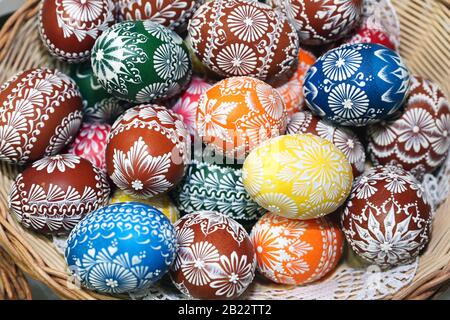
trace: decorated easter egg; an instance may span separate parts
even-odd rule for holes
[[[287,113],[289,117],[295,112],[302,109],[304,107],[303,84],[304,78],[307,72],[311,66],[315,63],[316,59],[314,55],[308,51],[300,48],[298,56],[298,65],[296,70],[292,76],[287,82],[280,86],[276,88],[282,97],[286,105]]]
[[[365,165],[365,152],[364,147],[355,133],[349,129],[335,126],[329,122],[323,120],[307,111],[301,111],[292,115],[287,127],[287,134],[301,134],[310,133],[332,142],[338,149],[342,151],[351,165],[354,178],[362,173],[363,173]]]
[[[289,71],[297,56],[299,43],[298,36],[292,26],[281,12],[273,9],[269,6],[256,1],[238,0],[229,1],[225,0],[214,0],[204,4],[196,11],[189,24],[188,29],[192,46],[196,54],[205,65],[215,72],[225,77],[238,76],[250,76],[275,83]]]
[[[195,134],[195,121],[199,102],[200,98],[211,86],[207,81],[201,78],[194,76],[186,90],[182,94],[175,102],[171,109],[181,117],[189,132],[193,137]]]
[[[292,22],[299,35],[301,44],[314,45],[323,45],[339,39],[344,36],[357,25],[360,20],[362,5],[362,0],[268,0],[273,6],[279,8],[283,11]]]
[[[352,36],[345,40],[345,43],[351,44],[362,43],[370,43],[379,44],[384,46],[392,50],[396,50],[396,46],[394,44],[390,39],[388,35],[385,31],[380,28],[371,28],[367,25],[363,25],[358,28]]]
[[[83,123],[79,132],[73,143],[68,147],[68,153],[70,153],[85,159],[89,161],[97,167],[103,170],[106,170],[105,155],[107,136],[111,130],[111,126],[107,124],[93,123]]]
[[[304,220],[324,216],[334,211],[343,204],[349,193],[353,179],[351,166],[343,152],[327,140],[311,134],[295,134],[276,137],[264,142],[253,150],[244,161],[243,170],[243,179],[244,187],[252,198],[261,206],[271,212],[287,218]]]
[[[146,0],[135,1],[137,0],[116,0],[117,14],[119,21],[128,20],[149,20],[162,25],[171,29],[184,28],[195,11],[204,0],[164,0],[160,1]]]
[[[218,212],[200,211],[182,217],[175,225],[179,252],[170,271],[170,275],[175,286],[188,297],[203,299],[231,299],[239,297],[252,282],[255,274],[256,264],[255,253],[248,234],[242,226],[232,219]]]
[[[71,232],[67,241],[65,256],[69,268],[77,280],[86,288],[103,293],[114,294],[122,294],[145,289],[156,282],[164,276],[173,262],[177,253],[175,229],[167,218],[158,210],[153,207],[141,203],[129,202],[111,204],[87,215]]]
[[[179,219],[180,215],[179,216],[179,211],[176,206],[175,206],[167,195],[163,195],[157,196],[147,199],[140,199],[133,196],[126,194],[123,190],[117,189],[113,194],[110,200],[110,203],[136,202],[144,203],[155,208],[161,212],[169,219],[171,223],[175,223]]]
[[[259,220],[252,230],[250,237],[256,253],[257,269],[263,276],[277,283],[289,285],[302,285],[319,280],[335,268],[342,254],[344,237],[337,224],[326,217],[301,221],[290,219],[268,212]]]
[[[75,83],[70,78],[56,70],[44,69],[31,69],[18,74],[5,83],[0,89],[0,160],[22,165],[48,155],[55,155],[71,142],[76,135],[82,121],[82,103],[79,91]]]
[[[189,159],[190,143],[190,137],[181,119],[172,111],[158,105],[140,105],[126,111],[114,124],[108,137],[106,152],[106,163],[108,175],[118,188],[131,195],[141,198],[149,198],[166,192],[176,185],[183,177]]]
[[[179,209],[185,214],[206,210],[209,211],[217,211],[227,216],[232,218],[246,227],[251,227],[263,213],[263,209],[252,200],[244,188],[242,180],[242,170],[229,165],[217,165],[204,161],[192,160],[188,167],[187,173],[182,181],[173,191],[172,195]]]
[[[61,60],[72,63],[77,63],[85,61],[89,59],[95,42],[99,35],[113,25],[115,21],[113,12],[114,8],[114,4],[112,0],[42,0],[39,14],[39,30],[43,42],[51,54]]]
[[[136,103],[145,103],[160,99],[169,98],[179,93],[189,82],[191,75],[191,63],[188,51],[181,38],[174,32],[152,21],[131,21],[118,23],[106,31],[97,39],[92,52],[92,63],[93,71],[99,82],[108,92],[120,99]]]
[[[422,179],[424,174],[434,171],[446,158],[450,144],[450,106],[441,89],[435,84],[430,81],[420,77],[412,77],[412,85],[405,105],[404,112],[398,119],[370,126],[368,148],[373,161],[378,164],[399,164],[405,169],[413,173],[418,179]]]
[[[61,234],[68,233],[86,214],[107,204],[110,190],[106,177],[103,172],[88,161],[77,156],[69,154],[62,154],[43,158],[33,163],[17,176],[11,188],[9,199],[9,207],[12,213],[23,226],[42,233]]]
[[[100,84],[94,75],[90,62],[80,64],[73,65],[70,72],[71,78],[75,81],[79,88],[83,101],[83,120],[86,122],[95,122],[111,124],[130,106],[126,101],[121,101],[109,94]]]
[[[338,124],[352,126],[364,126],[389,118],[402,106],[408,91],[410,79],[409,73],[398,54],[382,45],[374,44],[351,44],[342,46],[332,50],[321,56],[309,70],[305,78],[304,87],[305,100],[309,108],[316,114]]]
[[[218,82],[204,93],[201,97],[197,111],[196,124],[197,133],[202,139],[204,143],[212,145],[218,152],[232,158],[243,158],[246,154],[260,143],[272,137],[284,134],[287,123],[286,107],[280,95],[274,88],[262,81],[249,77],[231,77]]]
[[[409,262],[418,256],[429,240],[431,229],[432,218],[431,207],[420,183],[409,173],[400,167],[396,166],[381,166],[371,169],[357,179],[354,184],[348,201],[342,215],[342,225],[344,234],[351,247],[358,255],[371,263],[384,267],[389,267]]]

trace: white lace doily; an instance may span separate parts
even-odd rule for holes
[[[319,282],[305,286],[293,287],[288,287],[271,283],[261,278],[257,277],[254,282],[242,297],[244,299],[261,299],[265,300],[282,299],[381,299],[391,296],[412,282],[418,266],[418,258],[412,263],[384,271],[375,266],[370,266],[363,268],[350,267],[347,261],[343,261],[339,267],[326,279]],[[364,16],[368,23],[379,23],[389,35],[392,42],[398,47],[400,36],[400,26],[395,10],[389,0],[366,0],[364,6]],[[424,178],[423,185],[434,210],[445,201],[449,193],[450,171],[450,156],[447,156],[447,160],[435,174],[427,174]],[[159,300],[176,299],[186,299],[172,284],[167,276],[156,285],[143,292],[130,294],[131,299]],[[53,242],[58,251],[64,254],[66,238],[62,237],[54,237]]]

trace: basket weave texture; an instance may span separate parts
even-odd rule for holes
[[[12,259],[4,250],[0,248],[0,300],[31,300],[31,292],[26,278],[22,271],[20,270]]]
[[[401,40],[400,52],[411,72],[428,78],[439,84],[449,97],[450,89],[450,0],[392,0],[400,20],[401,30]],[[0,244],[8,253],[20,268],[36,279],[43,282],[63,298],[72,299],[112,299],[111,297],[97,294],[90,291],[77,289],[70,285],[70,277],[63,257],[55,248],[51,239],[24,230],[9,214],[7,206],[7,199],[11,183],[17,173],[17,168],[1,163],[0,168]],[[49,55],[42,45],[37,29],[37,16],[39,0],[28,0],[6,23],[0,32],[0,84],[19,71],[33,67],[43,66],[60,67]],[[392,299],[425,299],[435,294],[438,289],[450,281],[450,198],[436,212],[432,240],[420,259],[416,275],[412,283],[395,294]]]

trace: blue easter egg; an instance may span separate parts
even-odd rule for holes
[[[375,44],[350,44],[341,46],[328,52],[319,58],[306,74],[304,85],[304,94],[307,105],[314,113],[335,123],[348,126],[364,126],[392,117],[401,106],[409,89],[410,77],[408,70],[397,53],[381,45]]]
[[[169,268],[175,258],[177,250],[175,229],[166,216],[154,207],[136,202],[125,202],[112,204],[92,212],[85,217],[72,231],[68,237],[65,255],[67,263],[74,276],[86,288],[104,293],[119,294],[137,291],[145,288],[162,278]]]

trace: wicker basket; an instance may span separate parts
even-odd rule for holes
[[[23,273],[17,266],[12,259],[4,250],[0,248],[0,300],[31,300],[31,292],[27,281]]]
[[[401,54],[406,61],[411,72],[424,76],[440,84],[446,93],[450,94],[450,0],[392,0],[400,19],[401,29]],[[20,268],[28,273],[34,278],[45,283],[63,298],[74,299],[111,299],[111,296],[104,296],[85,290],[74,289],[73,286],[68,286],[69,277],[64,259],[55,247],[50,239],[27,231],[20,227],[8,212],[7,197],[11,183],[17,172],[16,168],[0,163],[0,243],[8,252]],[[36,26],[36,16],[38,9],[39,0],[28,0],[7,22],[0,32],[0,83],[22,69],[55,64],[41,44]],[[391,297],[395,299],[425,299],[431,296],[450,279],[450,198],[437,210],[431,242],[420,259],[416,275],[412,283]]]

